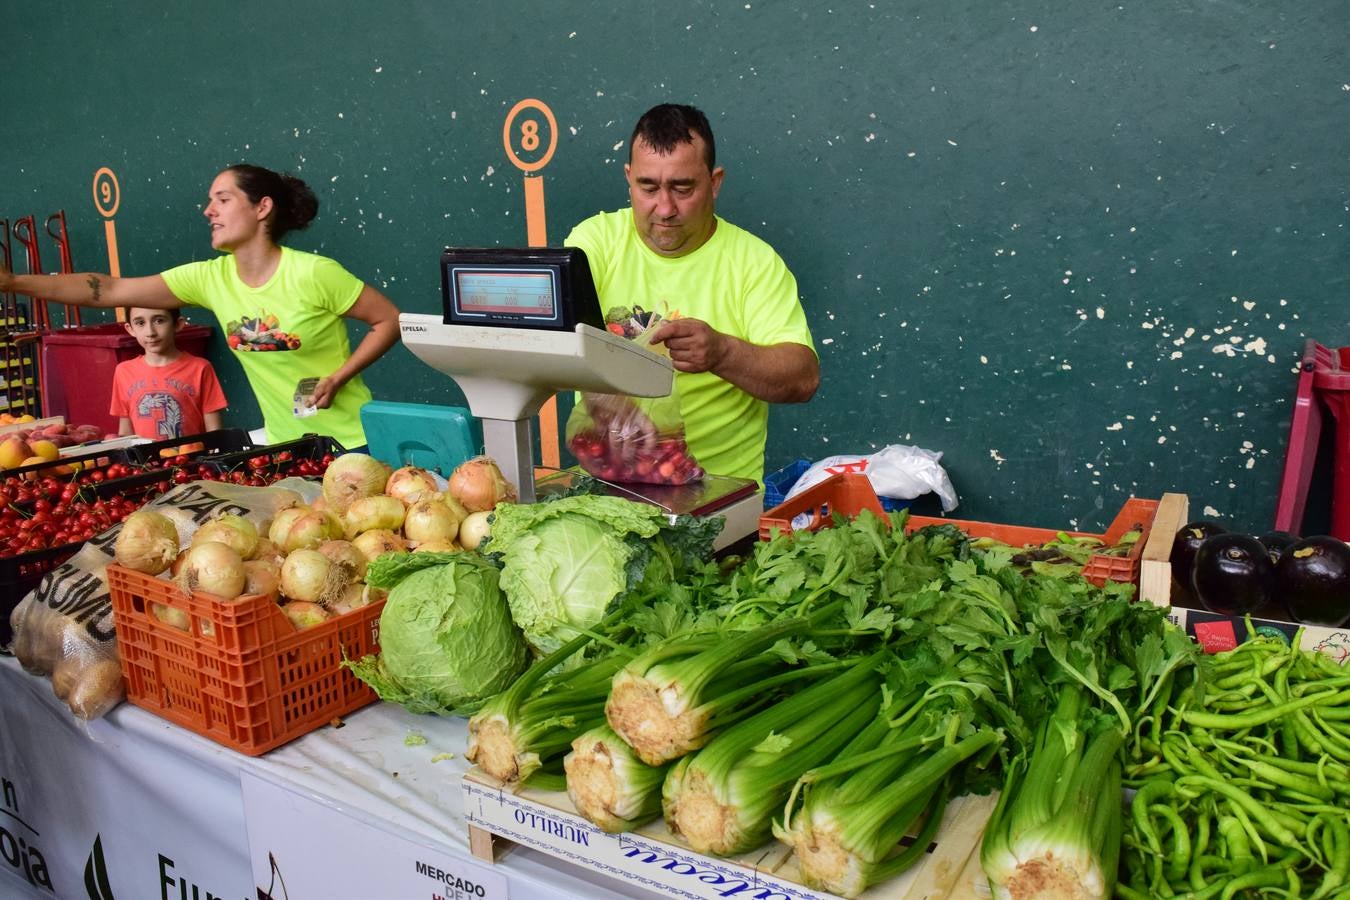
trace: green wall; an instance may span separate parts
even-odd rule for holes
[[[1297,363],[1305,338],[1350,345],[1342,295],[1347,277],[1348,3],[1178,2],[776,2],[556,3],[510,0],[489,4],[316,2],[21,4],[5,0],[0,218],[67,210],[76,268],[107,268],[102,219],[91,202],[93,172],[112,167],[123,195],[115,220],[123,274],[146,274],[211,253],[200,206],[214,172],[237,159],[294,171],[314,186],[324,204],[314,225],[290,243],[334,256],[413,313],[439,309],[438,252],[443,245],[524,245],[523,177],[505,157],[501,131],[508,110],[524,97],[544,100],[558,117],[558,150],[544,171],[549,239],[556,244],[577,219],[626,202],[621,169],[633,120],[656,101],[692,101],[710,114],[727,174],[718,212],[772,242],[796,273],[822,358],[823,386],[811,404],[774,410],[768,465],[907,442],[942,451],[967,517],[1097,530],[1129,496],[1186,491],[1193,508],[1259,531],[1269,526],[1282,464]],[[459,404],[458,389],[399,347],[368,373],[378,398]],[[247,390],[217,336],[210,354],[225,377],[234,424],[257,423]]]

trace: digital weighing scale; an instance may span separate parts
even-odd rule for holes
[[[533,418],[548,399],[561,391],[587,391],[656,398],[671,393],[674,371],[671,361],[606,330],[587,260],[579,248],[446,248],[441,257],[443,315],[403,313],[399,318],[403,344],[419,359],[456,380],[472,413],[482,421],[485,450],[517,488],[520,502],[534,502],[537,495],[565,488],[578,473],[570,469],[542,478],[536,491],[533,460]],[[714,547],[718,550],[756,532],[763,499],[754,480],[706,475],[702,481],[682,486],[609,484],[609,493],[657,505],[669,514],[724,515],[726,524]]]

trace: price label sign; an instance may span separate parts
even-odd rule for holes
[[[359,809],[348,813],[280,784],[246,771],[240,774],[251,864],[259,900],[302,900],[306,898],[381,898],[385,900],[508,900],[506,876],[458,855],[447,848],[424,844],[394,831],[397,826],[390,822],[386,831],[369,816],[358,819]]]
[[[99,214],[104,217],[105,232],[108,254],[108,273],[114,277],[120,277],[120,263],[117,246],[114,217],[120,205],[120,189],[115,173],[106,166],[100,168],[94,173],[92,187],[94,205]],[[116,313],[118,321],[124,321],[126,317],[126,310],[119,307]]]
[[[529,174],[539,171],[550,161],[557,146],[557,122],[551,110],[545,103],[536,99],[522,99],[512,108],[505,120],[503,130],[503,140],[508,158],[522,172]]]

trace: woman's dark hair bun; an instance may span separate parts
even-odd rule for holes
[[[265,197],[272,197],[274,210],[267,220],[270,238],[278,244],[284,235],[291,231],[305,229],[317,214],[319,205],[318,200],[312,189],[302,180],[290,174],[278,173],[263,167],[242,163],[229,166],[226,170],[234,173],[236,182],[252,203],[257,204]]]
[[[298,230],[306,228],[318,213],[318,200],[312,189],[302,180],[289,174],[282,174],[281,178],[289,190],[290,198],[288,203],[290,218],[290,230]]]

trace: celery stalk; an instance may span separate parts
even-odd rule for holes
[[[616,674],[605,709],[607,720],[615,732],[632,746],[647,764],[658,765],[696,750],[706,743],[712,731],[743,715],[745,703],[756,709],[769,694],[745,687],[789,669],[789,662],[762,652],[780,640],[811,631],[843,608],[842,602],[834,602],[814,614],[719,636],[697,635],[674,638],[644,652]]]
[[[880,677],[875,671],[883,655],[876,654],[862,659],[840,674],[816,683],[718,734],[702,749],[682,759],[668,775],[663,804],[669,826],[685,837],[696,851],[725,856],[743,852],[761,844],[771,836],[773,815],[781,809],[793,785],[803,772],[829,759],[875,718],[880,702]]]
[[[619,738],[607,724],[601,724],[576,738],[564,760],[567,791],[579,813],[603,830],[611,833],[631,830],[660,815],[662,810],[662,787],[671,764],[652,766],[641,761],[630,746]]]
[[[509,783],[527,780],[543,767],[557,770],[576,736],[604,722],[604,705],[612,678],[630,657],[619,651],[561,672],[552,671],[593,639],[582,635],[536,663],[508,689],[488,700],[469,721],[469,741],[466,758],[489,775]]]
[[[995,729],[980,729],[964,738],[929,749],[931,721],[916,718],[905,729],[894,729],[876,749],[852,756],[847,748],[829,765],[816,770],[799,811],[793,814],[791,800],[782,826],[774,831],[795,849],[807,885],[847,897],[856,897],[870,886],[901,872],[918,859],[922,851],[908,852],[898,850],[899,841],[922,818],[924,833],[931,837],[945,808],[952,771],[976,754],[991,752],[1003,739]],[[950,731],[956,732],[960,719],[949,717]]]
[[[1054,714],[1043,721],[1031,756],[1009,767],[1001,799],[987,825],[980,857],[995,898],[1040,896],[1106,898],[1114,891],[1119,836],[1121,829],[1121,770],[1119,756],[1125,733],[1111,722],[1087,726],[1079,715],[1083,688],[1066,685]]]

